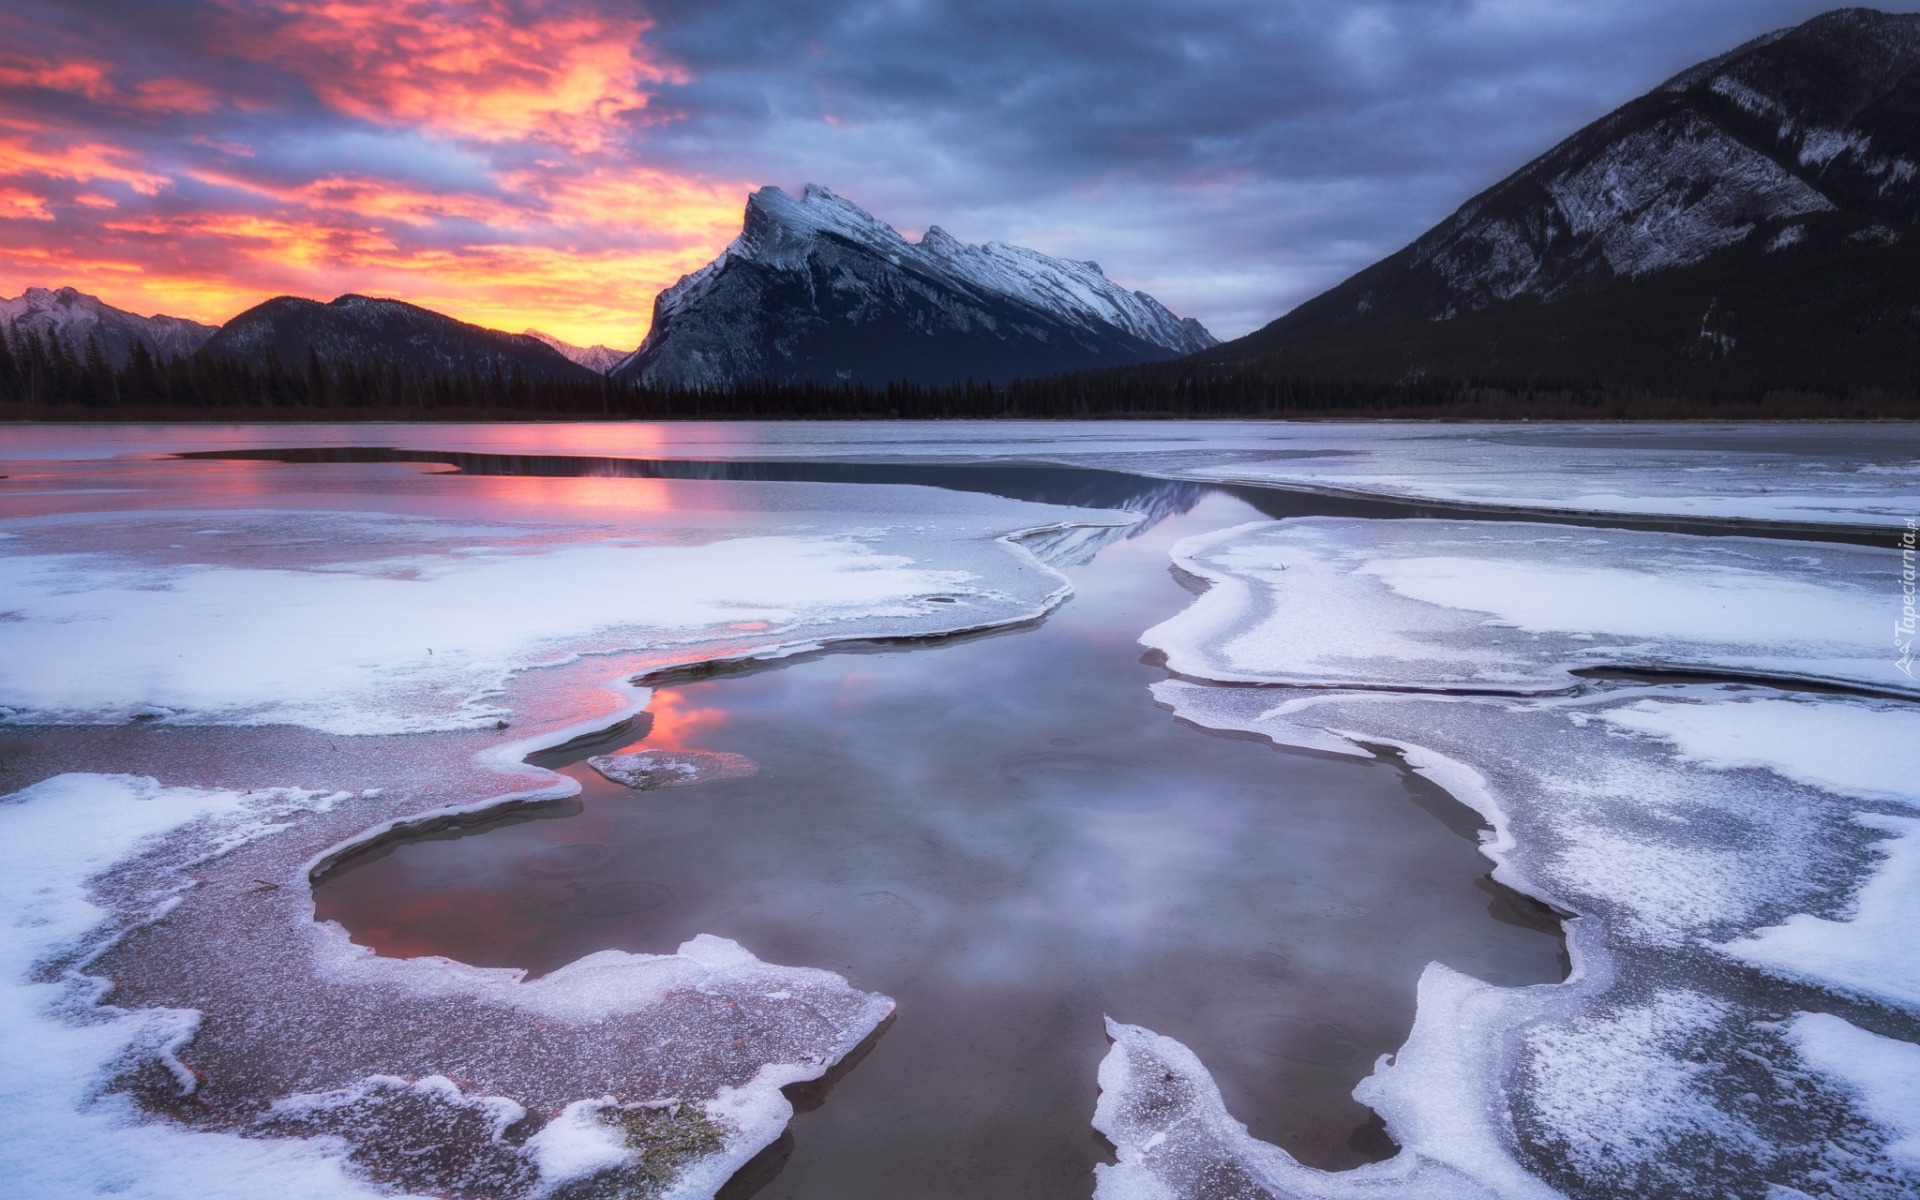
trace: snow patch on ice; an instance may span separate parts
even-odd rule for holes
[[[1096,1200],[1266,1194],[1284,1200],[1344,1200],[1388,1195],[1402,1200],[1549,1200],[1559,1193],[1527,1172],[1513,1157],[1502,1085],[1516,1042],[1507,1031],[1565,1005],[1556,988],[1498,988],[1433,963],[1420,979],[1416,1022],[1406,1044],[1392,1056],[1384,1056],[1353,1094],[1380,1114],[1401,1152],[1389,1160],[1335,1173],[1306,1168],[1279,1148],[1255,1139],[1229,1114],[1216,1084],[1192,1051],[1173,1039],[1107,1018],[1107,1031],[1114,1044],[1100,1067],[1094,1126],[1116,1146],[1117,1165],[1096,1167]]]
[[[1737,1157],[1754,1163],[1770,1157],[1770,1147],[1749,1122],[1720,1108],[1703,1084],[1717,1069],[1698,1050],[1733,1013],[1727,1005],[1693,991],[1672,988],[1622,1010],[1528,1028],[1522,1070],[1522,1101],[1551,1133],[1553,1146],[1536,1148],[1561,1161],[1587,1188],[1625,1195],[1672,1194],[1677,1181],[1666,1176],[1665,1159],[1710,1155],[1714,1161]]]
[[[86,1023],[64,1021],[56,1015],[92,998],[95,988],[71,969],[55,978],[43,977],[39,964],[98,938],[110,914],[90,897],[85,881],[170,831],[199,822],[247,824],[266,829],[260,817],[299,803],[298,793],[255,794],[160,787],[154,780],[122,776],[67,775],[48,780],[0,801],[0,989],[0,1105],[8,1116],[0,1130],[0,1168],[15,1194],[49,1200],[129,1192],[161,1200],[257,1200],[258,1196],[331,1198],[379,1195],[343,1171],[345,1147],[337,1142],[246,1138],[143,1121],[126,1097],[97,1094],[98,1083],[130,1047],[177,1045],[197,1013],[92,1007]]]
[[[1762,769],[1829,792],[1920,807],[1920,712],[1908,706],[1823,702],[1800,699],[1745,699],[1706,704],[1648,700],[1599,712],[1599,718],[1617,727],[1655,737],[1675,746],[1684,759],[1715,770]]]
[[[1883,647],[1886,607],[1876,585],[1886,552],[1785,542],[1476,522],[1307,518],[1255,523],[1187,539],[1173,549],[1176,565],[1214,585],[1187,609],[1143,634],[1140,641],[1165,653],[1173,671],[1212,680],[1414,689],[1539,692],[1572,687],[1574,669],[1599,666],[1686,667],[1905,688]]]
[[[337,734],[412,732],[486,725],[502,715],[488,700],[513,672],[584,649],[632,646],[661,635],[758,621],[771,644],[799,625],[926,613],[927,594],[995,597],[969,572],[931,569],[847,538],[741,537],[700,546],[565,545],[537,554],[482,554],[420,558],[403,579],[388,560],[373,569],[237,569],[208,566],[132,566],[99,554],[0,555],[0,585],[20,619],[0,623],[0,701],[17,719],[83,723],[121,720],[156,705],[194,723],[304,725]]]
[[[632,1154],[618,1128],[600,1119],[598,1114],[614,1102],[611,1098],[574,1101],[527,1141],[526,1149],[538,1168],[542,1193],[548,1193],[562,1185],[621,1167],[631,1160]]]
[[[1209,729],[1257,733],[1282,746],[1362,758],[1373,758],[1372,753],[1349,738],[1291,719],[1320,702],[1321,697],[1294,697],[1277,704],[1248,707],[1243,703],[1217,703],[1229,694],[1216,689],[1168,679],[1149,686],[1154,698],[1179,716]]]
[[[1812,1068],[1833,1078],[1852,1094],[1864,1115],[1879,1126],[1887,1138],[1886,1156],[1911,1169],[1920,1170],[1920,1046],[1873,1034],[1829,1013],[1801,1013],[1788,1025],[1788,1035],[1803,1060]]]
[[[1897,836],[1876,846],[1886,861],[1855,893],[1852,912],[1846,919],[1833,920],[1802,913],[1740,940],[1720,945],[1722,951],[1775,971],[1849,993],[1920,1011],[1920,886],[1920,819],[1861,813],[1858,823]]]

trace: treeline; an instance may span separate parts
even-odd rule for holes
[[[1292,377],[1241,365],[1176,363],[1085,372],[1001,383],[842,385],[767,382],[719,390],[686,390],[527,375],[517,368],[457,374],[391,364],[327,363],[310,352],[305,364],[287,365],[270,356],[264,367],[206,353],[160,359],[136,342],[125,365],[112,367],[93,338],[76,347],[64,339],[17,327],[0,339],[0,418],[35,420],[237,420],[710,419],[1222,418],[1515,420],[1772,419],[1920,419],[1920,399],[1912,394],[1859,389],[1847,392],[1789,390],[1684,395],[1583,385],[1575,381],[1495,381],[1420,378],[1392,384]]]

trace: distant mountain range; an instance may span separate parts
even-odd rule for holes
[[[1847,8],[1756,40],[1681,74],[1580,131],[1471,201],[1411,245],[1254,333],[1205,352],[1199,360],[1280,374],[1393,381],[1424,377],[1681,390],[1920,385],[1920,17]]]
[[[546,344],[571,361],[604,376],[621,361],[630,355],[630,351],[615,350],[601,344],[585,347],[574,345],[535,329],[530,328],[524,331],[523,336],[533,338]]]
[[[809,184],[797,198],[770,186],[749,196],[741,233],[718,258],[658,295],[650,333],[639,348],[612,371],[614,379],[668,386],[715,388],[754,381],[852,383],[984,381],[1169,359],[1213,346],[1217,341],[1195,320],[1178,318],[1152,297],[1114,285],[1095,263],[1059,259],[1008,244],[964,245],[935,225],[917,243],[826,188]]]
[[[601,374],[578,364],[539,338],[485,329],[406,302],[347,294],[326,303],[283,295],[234,316],[204,343],[208,352],[264,367],[270,355],[289,368],[302,369],[312,353],[328,364],[345,362],[390,364],[453,375],[523,372],[547,377],[593,379]]]
[[[113,365],[122,365],[136,337],[161,358],[200,350],[264,367],[270,358],[297,370],[314,354],[327,363],[377,363],[458,375],[514,370],[564,379],[600,378],[659,387],[711,389],[754,383],[996,380],[1170,359],[1218,344],[1196,320],[1178,318],[1145,293],[1128,291],[1106,279],[1097,264],[1056,258],[1001,242],[969,247],[934,226],[916,243],[824,188],[810,185],[798,199],[769,187],[750,196],[742,233],[718,259],[658,295],[651,334],[635,352],[573,345],[532,328],[519,335],[481,328],[402,301],[347,294],[326,303],[284,295],[257,305],[216,328],[168,317],[140,318],[69,290],[30,289],[22,300],[0,302],[0,319],[58,332],[77,347],[97,327]]]
[[[166,315],[142,316],[122,310],[68,286],[54,289],[28,287],[21,296],[10,299],[0,298],[0,328],[30,329],[43,338],[55,334],[83,355],[91,337],[110,366],[124,366],[137,340],[160,358],[191,355],[218,331],[218,327]]]

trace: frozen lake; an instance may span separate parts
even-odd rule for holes
[[[1136,634],[1190,600],[1166,571],[1166,549],[1184,533],[1228,527],[1259,513],[1217,495],[1068,571],[1075,599],[1041,624],[944,645],[838,654],[655,691],[647,736],[591,751],[657,748],[742,753],[760,767],[756,777],[635,793],[578,764],[561,768],[584,786],[562,815],[401,843],[340,869],[317,889],[318,912],[385,954],[428,954],[544,972],[602,947],[659,952],[702,930],[733,938],[773,961],[824,965],[901,1002],[896,1022],[822,1107],[796,1122],[794,1155],[768,1196],[1058,1196],[1082,1187],[1100,1151],[1086,1134],[1106,1013],[1170,1031],[1201,1050],[1254,1130],[1318,1166],[1347,1167],[1391,1151],[1349,1092],[1376,1059],[1405,1040],[1418,973],[1435,958],[1498,984],[1556,981],[1564,975],[1556,922],[1487,881],[1477,815],[1394,763],[1291,753],[1175,722],[1147,691],[1166,672],[1142,663]]]
[[[1646,1026],[1624,998],[1652,996],[1696,1025],[1821,1032],[1719,1035],[1732,1055],[1777,1056],[1838,1125],[1735,1128],[1712,1069],[1660,1127],[1798,1149],[1713,1168],[1739,1188],[1837,1177],[1858,1196],[1903,1195],[1898,1123],[1853,1072],[1855,1036],[1904,1047],[1920,1032],[1896,971],[1810,958],[1784,929],[1868,919],[1855,891],[1894,879],[1910,792],[1897,783],[1911,695],[1875,624],[1896,620],[1899,513],[1914,511],[1916,435],[1904,429],[1089,426],[413,426],[11,430],[5,455],[0,780],[19,819],[55,809],[41,782],[65,771],[71,811],[115,812],[114,771],[180,788],[181,820],[104,858],[41,856],[89,906],[19,960],[110,977],[126,1011],[199,1013],[172,1076],[70,1062],[72,1098],[98,1088],[211,1130],[340,1135],[351,1155],[317,1160],[313,1195],[391,1188],[518,1196],[619,1166],[633,1195],[669,1179],[646,1150],[559,1151],[564,1127],[657,1096],[760,1097],[690,1142],[738,1197],[1083,1196],[1145,1171],[1172,1195],[1210,1195],[1228,1171],[1258,1195],[1330,1194],[1385,1169],[1429,1189],[1438,1170],[1487,1183],[1512,1169],[1578,1196],[1693,1186],[1655,1138],[1620,1130],[1650,1166],[1597,1166],[1558,1130],[1596,1118],[1540,1079],[1556,1053],[1615,1083],[1687,1049],[1590,1031]],[[1135,1105],[1140,1064],[1185,1080],[1187,1048],[1235,1121],[1292,1158],[1276,1166],[1207,1115],[1204,1082],[1177,1136]],[[754,774],[639,791],[603,778],[587,757],[648,750],[739,755]],[[407,1104],[478,1113],[484,1096],[514,1097],[525,1117],[444,1129],[465,1150],[383,1158],[378,1141]],[[1448,1051],[1421,1029],[1443,987],[1485,1000],[1485,1032]],[[1461,1087],[1504,1096],[1491,1134],[1436,1134],[1420,1103],[1473,1109]],[[48,1129],[81,1165],[124,1157],[125,1113],[99,1128]],[[1817,725],[1879,746],[1849,776],[1794,739]],[[674,997],[777,1009],[730,1041]],[[1494,1064],[1483,1083],[1401,1084],[1437,1054]],[[605,951],[635,981],[580,1001],[579,961]],[[765,1065],[800,1061],[831,1084],[795,1086],[787,1125]],[[1738,829],[1762,803],[1796,813],[1773,843]],[[686,947],[702,935],[728,939],[772,969]],[[1572,947],[1534,895],[1582,916]],[[746,660],[709,678],[684,668],[712,658]],[[442,1073],[450,1092],[400,1094]]]

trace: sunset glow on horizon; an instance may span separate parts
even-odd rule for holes
[[[655,292],[712,258],[736,232],[749,181],[699,177],[648,162],[637,134],[660,121],[650,88],[686,75],[647,46],[648,21],[555,0],[219,0],[106,18],[53,7],[9,9],[0,19],[0,294],[69,284],[121,308],[216,323],[280,293],[327,299],[346,292],[394,296],[479,324],[516,332],[531,326],[575,343],[633,347],[645,333]]]

